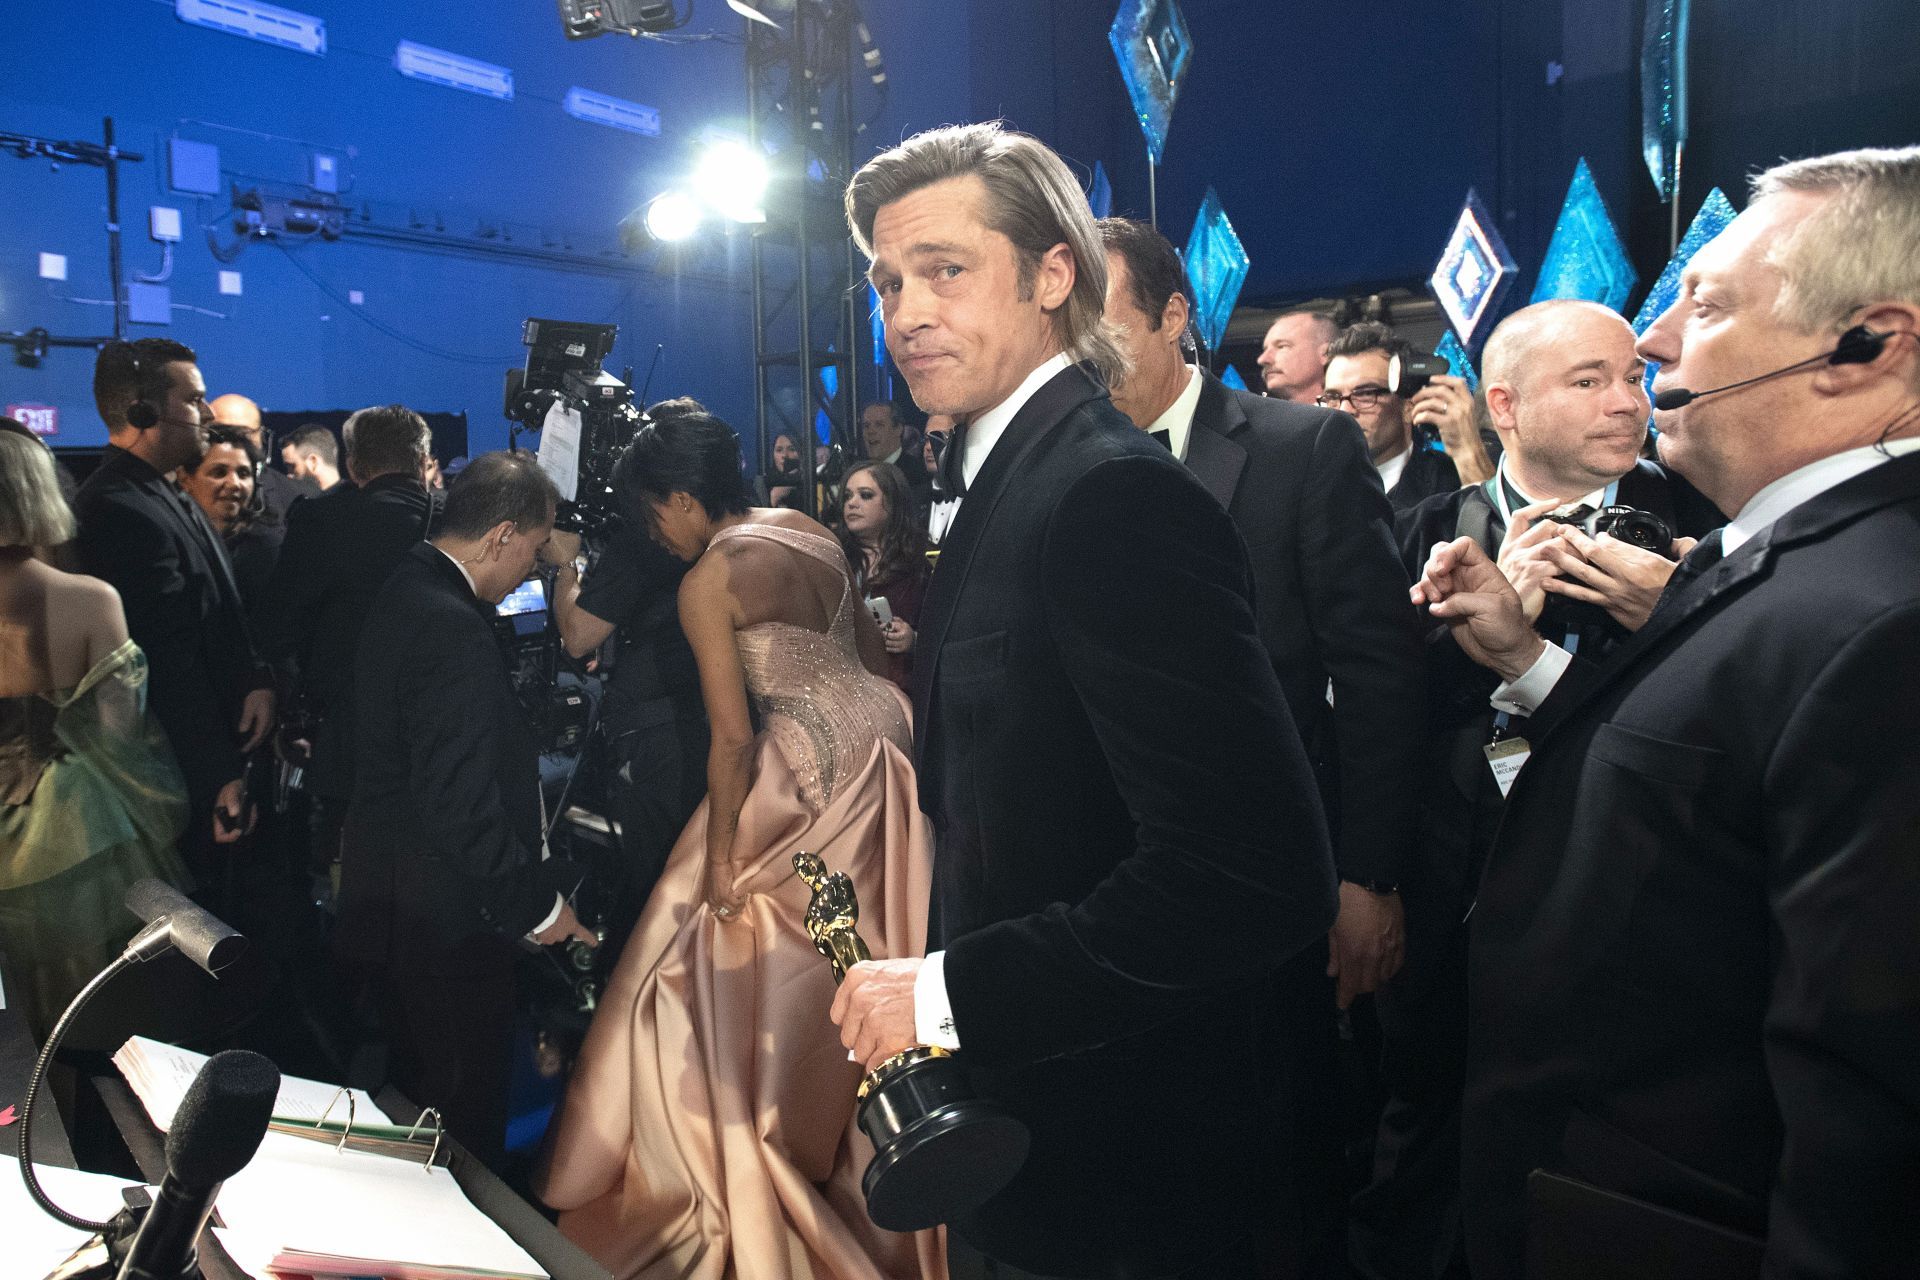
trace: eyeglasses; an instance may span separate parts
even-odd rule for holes
[[[1383,397],[1394,394],[1388,387],[1377,385],[1362,385],[1347,393],[1326,392],[1316,397],[1315,404],[1324,408],[1339,409],[1343,404],[1350,404],[1354,410],[1373,410]]]

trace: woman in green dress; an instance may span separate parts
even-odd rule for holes
[[[74,521],[59,489],[52,452],[12,419],[0,419],[0,977],[8,1006],[20,1009],[36,1038],[43,1038],[73,995],[119,953],[140,923],[121,902],[127,886],[150,875],[184,886],[187,874],[173,847],[187,813],[184,783],[159,726],[146,713],[147,660],[129,638],[119,595],[102,580],[57,571],[35,553],[70,540]]]

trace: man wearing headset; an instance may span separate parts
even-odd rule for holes
[[[276,708],[268,671],[256,654],[226,551],[198,507],[167,479],[176,467],[193,463],[205,448],[205,427],[213,421],[194,351],[166,338],[108,343],[96,361],[93,395],[112,442],[103,461],[77,492],[75,506],[79,530],[74,546],[81,570],[110,582],[121,595],[131,636],[147,656],[150,670],[149,704],[166,732],[187,781],[191,822],[181,850],[202,886],[214,884],[212,846],[236,841],[253,824],[244,786],[245,759],[271,732]]]
[[[1473,1275],[1485,1280],[1531,1275],[1910,1275],[1920,1236],[1911,1200],[1920,1175],[1920,905],[1919,683],[1910,672],[1920,633],[1920,148],[1836,154],[1782,165],[1756,178],[1751,206],[1688,264],[1679,299],[1640,339],[1640,355],[1663,366],[1655,382],[1662,457],[1734,518],[1689,553],[1637,634],[1600,667],[1540,637],[1505,576],[1469,538],[1437,546],[1413,592],[1470,655],[1505,679],[1495,698],[1530,714],[1530,758],[1517,772],[1471,922],[1469,1056],[1462,1140],[1467,1240]],[[1561,569],[1579,578],[1595,540],[1569,532]]]

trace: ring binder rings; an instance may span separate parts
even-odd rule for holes
[[[269,1125],[269,1131],[334,1145],[336,1151],[355,1151],[417,1162],[424,1168],[446,1165],[451,1151],[443,1146],[444,1128],[439,1112],[427,1107],[411,1126],[356,1121],[357,1106],[353,1091],[340,1087],[316,1120],[274,1118]],[[329,1119],[341,1101],[345,1100],[347,1115],[344,1123]]]

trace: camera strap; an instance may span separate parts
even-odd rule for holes
[[[1519,507],[1531,504],[1510,479],[1507,469],[1507,455],[1503,453],[1495,475],[1485,482],[1482,488],[1501,516],[1503,542],[1507,528],[1511,527],[1514,513]],[[1621,479],[1617,477],[1603,489],[1598,507],[1616,506]],[[1515,499],[1523,500],[1516,505]]]

